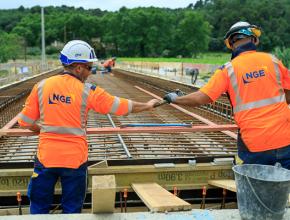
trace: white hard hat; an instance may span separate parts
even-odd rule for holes
[[[60,53],[60,59],[61,63],[65,65],[69,65],[73,63],[83,63],[94,62],[98,60],[96,56],[93,48],[87,43],[83,41],[79,40],[74,40],[70,41],[65,45],[63,49]]]

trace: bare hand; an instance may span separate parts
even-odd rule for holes
[[[161,101],[157,99],[153,99],[147,102],[148,108],[148,110],[152,110],[156,104],[160,102]]]

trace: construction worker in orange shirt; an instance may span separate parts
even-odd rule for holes
[[[28,196],[30,200],[30,210],[31,214],[45,214],[49,213],[53,199],[55,184],[59,178],[62,186],[62,205],[63,213],[80,213],[85,198],[87,185],[87,171],[88,149],[86,138],[86,125],[88,113],[90,109],[102,114],[126,115],[130,113],[152,110],[154,105],[159,100],[153,99],[145,103],[137,102],[111,95],[101,88],[84,82],[91,73],[92,64],[97,60],[94,50],[90,45],[83,41],[77,40],[73,40],[66,44],[60,54],[60,60],[65,70],[61,74],[43,80],[35,85],[30,95],[26,101],[25,106],[19,116],[18,122],[22,128],[27,128],[36,132],[40,132],[36,160],[35,158],[34,169],[28,188]]]
[[[221,94],[227,93],[229,97],[233,110],[235,121],[239,128],[238,138],[237,142],[238,148],[238,155],[244,164],[254,164],[274,165],[277,161],[285,168],[290,169],[290,109],[288,105],[290,102],[290,72],[274,55],[256,51],[256,47],[259,43],[259,39],[261,32],[260,28],[247,22],[240,21],[234,24],[225,35],[225,43],[228,48],[232,50],[232,56],[231,61],[217,69],[209,82],[198,91],[184,96],[179,96],[175,92],[167,94],[164,98],[166,102],[192,106],[194,107],[216,101]]]
[[[112,71],[112,67],[116,66],[115,65],[116,57],[112,57],[112,58],[105,61],[103,65],[103,66],[107,71],[109,73],[113,72]]]

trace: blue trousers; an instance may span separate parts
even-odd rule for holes
[[[111,74],[112,70],[111,66],[109,66],[105,68],[109,74],[110,72]]]
[[[238,134],[238,143],[237,141],[238,147],[238,154],[239,158],[243,161],[244,164],[254,164],[271,165],[275,165],[276,162],[280,163],[283,168],[290,169],[290,143],[288,146],[284,146],[278,149],[259,152],[250,152],[240,136],[240,134]]]
[[[30,214],[48,214],[50,210],[53,199],[55,185],[58,179],[60,179],[62,190],[62,197],[61,202],[63,210],[63,213],[79,213],[81,212],[86,193],[87,185],[87,163],[81,165],[78,169],[64,168],[45,168],[36,158],[35,162],[33,175],[31,177],[30,182],[28,188],[28,196],[30,200]]]

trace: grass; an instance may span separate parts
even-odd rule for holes
[[[146,58],[138,57],[134,58],[124,57],[120,57],[119,56],[118,61],[135,61],[154,62],[178,62],[193,63],[212,64],[217,64],[221,65],[229,61],[231,56],[230,53],[204,53],[199,55],[195,58]]]
[[[0,70],[0,78],[5,77],[7,76],[9,72],[7,71],[9,70]]]

